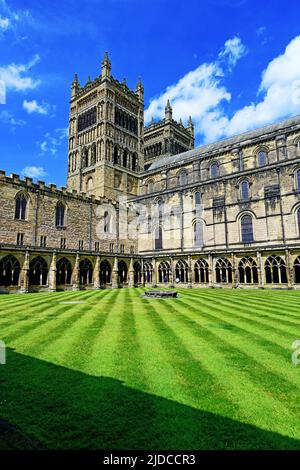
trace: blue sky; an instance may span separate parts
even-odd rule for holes
[[[100,74],[100,67],[104,52],[108,50],[112,63],[112,75],[121,80],[126,77],[128,85],[134,88],[140,75],[145,88],[146,120],[161,118],[166,100],[171,99],[176,120],[182,117],[184,124],[191,113],[195,123],[197,145],[212,141],[300,113],[300,10],[298,1],[218,0],[90,0],[86,2],[80,0],[40,1],[0,0],[0,134],[0,168],[10,173],[26,174],[60,185],[65,185],[67,154],[67,134],[70,88],[74,73],[78,73],[81,85],[85,83],[88,75],[94,77]]]

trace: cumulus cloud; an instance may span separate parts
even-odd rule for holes
[[[168,98],[173,106],[175,120],[181,118],[186,121],[190,114],[197,122],[211,110],[215,109],[222,101],[230,101],[231,95],[221,83],[224,76],[224,67],[228,67],[231,70],[240,58],[247,53],[246,48],[238,37],[235,37],[226,41],[215,62],[201,64],[195,69],[189,72],[175,84],[170,86],[158,97],[151,100],[149,106],[145,112],[145,121],[149,122],[151,118],[162,118],[164,114],[164,108]]]
[[[48,114],[49,110],[49,105],[45,103],[39,105],[36,100],[29,101],[25,100],[23,102],[23,107],[29,114],[36,113],[45,115]]]
[[[145,113],[146,122],[150,121],[151,117],[162,118],[164,113],[164,106],[169,98],[174,109],[174,118],[178,120],[181,116],[185,122],[190,114],[194,120],[196,134],[201,135],[203,141],[208,142],[252,129],[292,115],[300,113],[300,36],[296,36],[287,46],[284,52],[270,62],[262,74],[261,82],[258,90],[256,100],[235,111],[232,116],[226,115],[223,104],[231,100],[231,95],[224,84],[226,72],[231,72],[239,59],[247,53],[247,49],[237,37],[228,40],[214,62],[202,64],[196,69],[188,73],[175,84],[169,87],[157,98],[152,99]]]
[[[212,133],[211,137],[228,136],[270,123],[279,119],[300,113],[300,65],[299,61],[300,51],[300,36],[296,36],[287,46],[284,53],[273,59],[268,65],[262,75],[261,83],[258,91],[256,103],[251,103],[236,111],[231,118],[226,117],[220,110],[216,112],[215,120],[212,116],[213,125],[216,127],[216,132]]]
[[[23,91],[30,89],[36,88],[40,84],[40,80],[36,80],[32,78],[29,74],[31,68],[35,66],[38,62],[40,58],[37,53],[27,64],[17,64],[13,63],[6,66],[0,66],[0,81],[4,86],[6,90]]]
[[[30,166],[26,166],[22,171],[22,175],[27,176],[33,178],[38,178],[45,177],[47,174],[43,167]]]

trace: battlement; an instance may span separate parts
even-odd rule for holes
[[[2,181],[8,184],[15,184],[20,186],[28,190],[36,192],[41,191],[52,195],[58,198],[65,197],[70,197],[82,201],[89,203],[94,203],[99,204],[104,202],[108,202],[105,198],[97,197],[94,195],[87,195],[83,192],[78,193],[78,191],[74,189],[70,191],[65,187],[57,188],[56,184],[51,183],[50,182],[48,186],[44,181],[39,180],[35,183],[32,178],[26,176],[22,179],[19,174],[12,173],[8,176],[4,170],[0,170],[0,185]]]

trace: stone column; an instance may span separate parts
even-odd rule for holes
[[[290,250],[286,249],[285,252],[286,268],[287,276],[288,288],[291,289],[293,288],[293,281],[294,277],[293,268],[293,264],[291,258]]]
[[[173,257],[171,257],[169,258],[170,262],[170,277],[169,281],[170,287],[174,287],[175,282],[174,281],[175,277],[174,270],[174,261]]]
[[[134,271],[133,262],[133,258],[130,259],[129,272],[128,287],[134,287]]]
[[[49,274],[49,290],[52,291],[56,291],[56,252],[54,251],[52,255],[52,259]]]
[[[155,287],[156,287],[157,283],[157,273],[156,260],[154,257],[152,260],[153,271],[152,276],[152,286]]]
[[[234,253],[232,251],[232,257],[231,255],[232,261],[232,287],[235,288],[239,285],[237,271],[236,261],[236,257]]]
[[[24,262],[21,270],[20,277],[20,293],[28,293],[29,291],[29,258],[30,256],[28,251],[25,252]]]
[[[112,288],[118,288],[118,274],[119,276],[118,267],[118,259],[119,258],[115,257],[114,262],[114,264],[112,272]]]
[[[188,259],[188,287],[191,288],[192,288],[193,284],[192,272],[191,261],[191,257],[189,254]]]
[[[213,258],[211,254],[209,254],[208,257],[208,263],[209,267],[208,270],[208,274],[209,280],[208,285],[210,288],[214,287],[214,275],[213,262]]]
[[[100,287],[100,257],[98,254],[96,257],[96,261],[94,269],[94,277],[93,275],[94,281],[94,287],[95,289],[99,289]]]
[[[144,266],[144,261],[142,258],[141,263],[141,283],[143,287],[145,285],[145,281]]]
[[[80,279],[79,266],[80,258],[79,254],[77,254],[72,274],[72,290],[76,290],[75,291],[80,289]]]
[[[260,252],[258,250],[257,254],[258,272],[258,278],[259,288],[264,288],[265,279],[265,275],[263,267],[262,257]]]

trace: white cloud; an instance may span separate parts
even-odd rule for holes
[[[28,64],[17,64],[13,63],[9,65],[0,67],[0,82],[4,83],[6,90],[24,91],[35,88],[40,84],[40,80],[36,80],[29,76],[29,72],[31,69],[40,59],[37,53]]]
[[[6,110],[4,110],[0,112],[0,121],[1,121],[12,126],[21,126],[26,125],[26,121],[25,121],[21,119],[16,119],[11,113]]]
[[[18,38],[19,40],[17,31],[18,27],[18,24],[24,25],[26,21],[32,20],[30,13],[28,9],[14,9],[4,0],[0,0],[0,12],[1,10],[0,19],[0,33],[6,32],[8,30],[12,30],[17,40]]]
[[[211,110],[215,109],[222,101],[230,101],[231,96],[224,86],[221,85],[221,81],[224,76],[224,67],[231,70],[240,58],[246,54],[246,48],[239,38],[235,37],[226,41],[223,50],[219,53],[216,61],[202,64],[195,69],[189,72],[175,84],[167,88],[165,92],[158,97],[151,100],[149,106],[145,112],[145,121],[149,122],[152,117],[161,119],[164,115],[164,108],[168,98],[173,106],[175,120],[181,118],[186,121],[190,114],[197,122]]]
[[[247,54],[247,49],[238,37],[233,37],[225,42],[224,47],[224,48],[219,54],[219,59],[227,61],[227,64],[230,70],[236,65],[237,61]]]
[[[52,135],[48,131],[45,135],[43,141],[36,142],[40,149],[41,153],[42,154],[50,154],[53,156],[55,156],[57,152],[59,147],[63,144],[64,140],[66,140],[68,136],[68,128],[57,128]]]
[[[0,17],[0,30],[4,31],[8,29],[10,26],[10,22],[9,18],[5,18],[1,16]]]
[[[185,122],[190,114],[194,120],[196,135],[201,136],[204,142],[209,142],[243,132],[275,121],[279,119],[300,113],[300,36],[296,36],[287,46],[284,52],[269,63],[263,73],[256,100],[235,111],[232,116],[228,116],[225,112],[222,105],[231,100],[231,95],[224,85],[224,81],[226,77],[226,68],[230,73],[237,60],[246,54],[246,49],[238,37],[226,41],[223,51],[218,54],[218,58],[213,62],[201,65],[196,69],[188,73],[175,84],[169,87],[157,98],[152,99],[145,113],[145,119],[148,123],[152,117],[157,118],[162,118],[164,114],[164,106],[169,98],[173,107],[175,120],[181,117]]]
[[[23,107],[29,114],[36,113],[45,115],[48,114],[49,108],[49,104],[48,106],[45,102],[41,105],[38,104],[36,100],[29,101],[25,100],[23,102]]]
[[[30,166],[27,166],[22,170],[21,174],[32,178],[36,178],[45,177],[47,174],[43,167]]]
[[[271,61],[263,73],[261,82],[258,93],[258,101],[255,103],[251,103],[236,111],[231,118],[226,117],[219,109],[213,123],[217,132],[211,132],[210,138],[216,138],[222,136],[228,136],[261,126],[265,124],[270,123],[282,118],[300,113],[300,64],[299,60],[300,52],[300,36],[296,36],[288,45],[283,53]],[[206,130],[209,130],[209,124]]]

